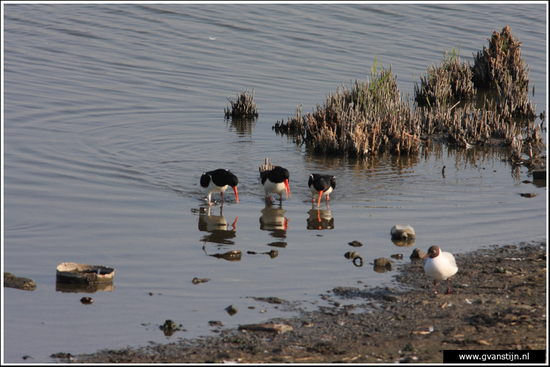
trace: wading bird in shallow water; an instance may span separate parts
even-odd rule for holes
[[[455,274],[458,270],[454,256],[450,253],[441,251],[439,247],[434,245],[429,248],[427,254],[423,257],[427,260],[424,266],[425,273],[429,276],[434,279],[434,293],[437,294],[437,281],[447,280],[447,290],[445,294],[450,294],[454,293],[450,290],[449,278]]]
[[[314,201],[316,195],[318,195],[318,207],[319,207],[322,196],[325,196],[328,203],[329,199],[329,194],[335,189],[336,185],[336,180],[335,176],[330,175],[314,174],[310,174],[308,182],[308,186],[312,194],[312,201]]]
[[[200,178],[200,185],[206,190],[206,194],[208,198],[208,204],[212,206],[211,197],[212,193],[220,192],[221,194],[222,206],[224,199],[224,192],[229,185],[233,188],[236,198],[236,202],[239,203],[238,194],[237,190],[238,178],[233,173],[226,169],[218,169],[203,173]]]
[[[272,202],[271,193],[280,194],[280,199],[282,202],[282,192],[285,191],[287,199],[291,195],[289,185],[289,171],[281,166],[274,166],[271,170],[267,170],[261,173],[261,182],[265,192],[266,196],[266,201]]]

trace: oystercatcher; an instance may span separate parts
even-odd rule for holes
[[[200,178],[200,185],[206,190],[206,194],[208,198],[208,204],[212,206],[211,199],[211,194],[216,192],[220,192],[221,194],[222,205],[224,200],[223,195],[228,186],[232,187],[235,193],[237,203],[239,203],[238,194],[237,190],[238,178],[233,173],[226,169],[218,169],[203,173]]]
[[[445,294],[452,294],[449,282],[449,278],[455,274],[458,270],[454,256],[450,253],[441,251],[439,247],[434,245],[429,248],[427,253],[423,258],[427,260],[424,266],[425,273],[429,276],[434,279],[434,293],[437,294],[437,280],[447,280],[447,290]]]
[[[289,171],[281,166],[274,166],[271,170],[267,170],[261,173],[261,182],[263,187],[266,194],[266,200],[272,201],[270,193],[278,193],[280,196],[280,200],[282,200],[282,192],[285,191],[287,199],[291,195],[289,185]]]
[[[310,190],[312,193],[312,201],[314,201],[315,195],[318,194],[318,207],[319,207],[322,196],[326,196],[326,200],[329,201],[329,194],[335,189],[336,185],[336,180],[335,176],[330,175],[314,174],[310,174],[308,184]]]

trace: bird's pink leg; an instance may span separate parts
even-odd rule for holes
[[[450,288],[449,278],[447,279],[447,283],[448,287],[447,290],[445,294],[453,294],[453,293]]]
[[[434,294],[435,294],[439,293],[437,291],[437,282],[438,281],[434,280]]]

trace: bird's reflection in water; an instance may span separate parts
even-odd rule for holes
[[[231,239],[236,238],[236,225],[238,217],[237,216],[230,226],[222,213],[224,206],[220,206],[220,215],[211,215],[212,207],[200,207],[198,227],[200,232],[209,232],[201,238],[201,242],[209,242],[227,245],[234,245],[235,243]]]
[[[284,215],[286,211],[283,209],[281,204],[277,205],[266,203],[265,207],[261,212],[262,214],[259,220],[261,230],[269,231],[271,236],[277,238],[286,239],[286,232],[288,229],[288,219]],[[273,246],[280,247],[285,247],[287,242],[278,242]]]
[[[334,218],[332,218],[331,213],[327,204],[327,210],[323,210],[316,208],[312,203],[312,209],[308,211],[309,217],[307,220],[307,230],[313,230],[334,229]]]

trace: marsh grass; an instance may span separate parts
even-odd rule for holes
[[[278,133],[292,135],[296,144],[304,144],[313,151],[329,155],[340,155],[354,157],[363,157],[385,153],[400,154],[415,154],[432,139],[442,140],[450,144],[467,148],[474,146],[504,146],[516,150],[515,156],[521,156],[522,149],[528,147],[531,153],[543,145],[541,133],[544,117],[542,112],[540,125],[536,124],[534,110],[528,98],[528,72],[520,52],[520,43],[512,37],[510,28],[506,25],[500,33],[494,31],[489,47],[477,54],[475,66],[460,61],[460,49],[445,53],[439,67],[432,65],[426,77],[421,76],[419,85],[415,83],[415,105],[411,106],[408,96],[404,99],[399,90],[391,69],[385,71],[376,58],[368,81],[353,81],[348,85],[338,86],[336,92],[329,95],[324,103],[313,108],[312,112],[304,114],[300,104],[295,115],[286,121],[277,121],[273,128]],[[475,104],[481,99],[481,106]]]
[[[455,52],[454,46],[451,52],[446,52],[442,61],[439,67],[433,66],[427,70],[429,75],[420,77],[421,83],[420,87],[415,81],[415,100],[419,106],[429,106],[431,107],[440,105],[447,106],[458,101],[463,101],[472,100],[476,95],[476,90],[472,81],[473,73],[469,64],[460,61],[459,53]]]
[[[419,121],[413,121],[409,102],[404,102],[391,70],[382,70],[378,72],[376,66],[370,74],[374,77],[369,81],[361,82],[357,80],[350,82],[349,86],[343,84],[337,88],[336,92],[330,94],[322,105],[317,105],[311,113],[303,114],[299,105],[295,117],[289,118],[286,124],[282,121],[275,124],[274,129],[278,132],[295,134],[297,143],[304,142],[316,151],[334,155],[344,155],[361,157],[383,151],[412,154],[418,151],[420,140],[418,136]]]

